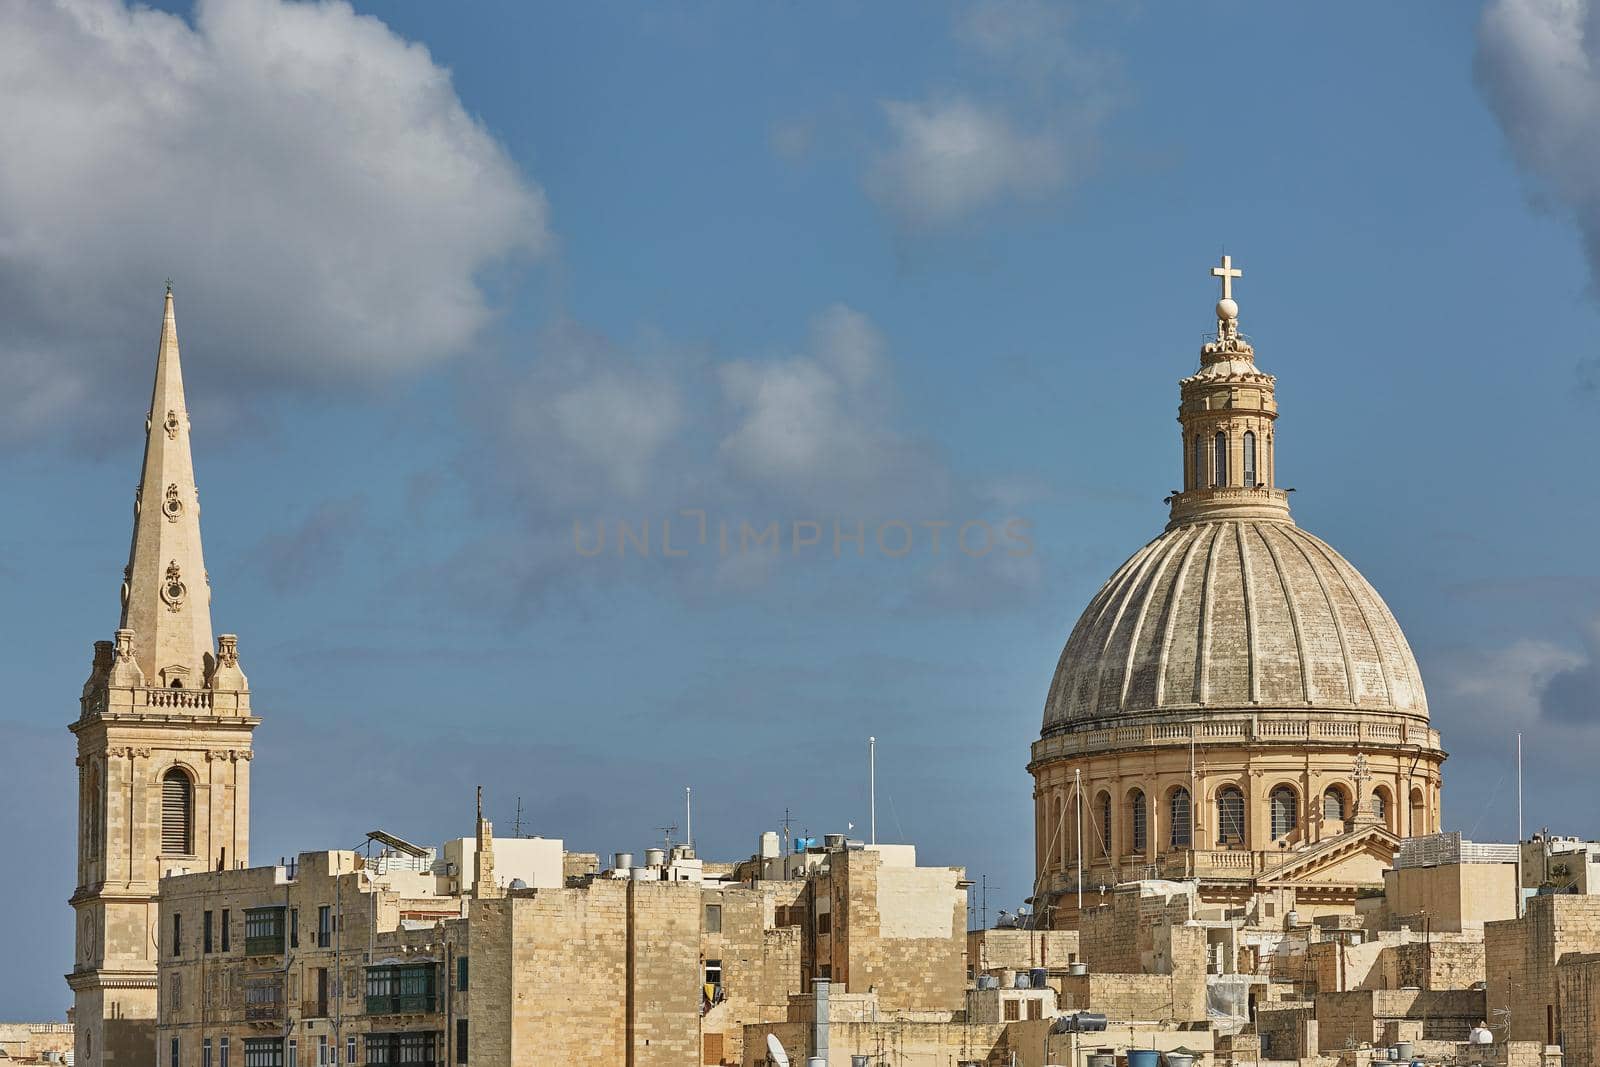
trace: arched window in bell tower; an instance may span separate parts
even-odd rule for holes
[[[1214,478],[1213,485],[1217,487],[1222,487],[1228,484],[1227,436],[1224,432],[1218,431],[1215,436]]]
[[[1192,462],[1193,472],[1191,488],[1198,489],[1205,487],[1206,483],[1205,468],[1205,452],[1203,438],[1198,434],[1193,437],[1192,454]]]
[[[192,780],[182,769],[175,767],[166,772],[162,780],[161,850],[164,854],[193,855],[194,790]]]
[[[1256,451],[1256,439],[1253,431],[1246,431],[1243,436],[1243,485],[1247,488],[1254,488],[1258,485]]]

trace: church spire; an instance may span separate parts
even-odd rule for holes
[[[1169,496],[1171,526],[1231,519],[1290,521],[1287,493],[1275,487],[1274,426],[1277,416],[1274,377],[1255,367],[1253,346],[1239,330],[1239,306],[1233,295],[1233,284],[1243,273],[1227,254],[1209,273],[1221,281],[1221,296],[1216,305],[1216,337],[1202,345],[1199,370],[1180,381],[1181,398],[1178,419],[1182,427],[1182,488]]]
[[[209,585],[202,554],[198,504],[190,442],[190,425],[184,394],[171,283],[167,287],[151,404],[146,423],[147,438],[142,473],[136,498],[133,536],[123,585],[120,642],[128,641],[146,685],[192,689],[206,686],[213,666]]]

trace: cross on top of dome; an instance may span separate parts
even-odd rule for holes
[[[1242,277],[1242,270],[1232,266],[1231,256],[1223,254],[1220,266],[1211,268],[1211,275],[1221,279],[1222,287],[1222,298],[1226,300],[1232,298],[1231,288],[1233,279]]]
[[[1248,358],[1252,350],[1248,342],[1238,334],[1239,307],[1232,295],[1232,284],[1235,279],[1242,277],[1242,269],[1233,266],[1231,256],[1223,254],[1219,265],[1210,269],[1211,276],[1221,280],[1222,294],[1216,305],[1217,329],[1216,341],[1206,343],[1202,355],[1218,358],[1229,358],[1236,353]]]

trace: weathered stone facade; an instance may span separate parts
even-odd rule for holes
[[[1600,896],[1543,895],[1530,898],[1522,918],[1487,923],[1484,927],[1489,1010],[1505,1020],[1508,1039],[1557,1044],[1567,1031],[1558,976],[1559,965],[1568,957],[1600,952]]]

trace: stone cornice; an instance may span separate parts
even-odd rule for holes
[[[64,976],[70,988],[76,992],[90,991],[104,989],[156,989],[158,976],[156,966],[152,965],[147,969],[120,969],[105,968],[76,970]]]
[[[1253,748],[1318,747],[1429,754],[1441,760],[1446,756],[1440,745],[1440,735],[1422,717],[1390,712],[1364,712],[1356,708],[1342,715],[1320,708],[1309,714],[1291,709],[1256,712],[1220,713],[1197,708],[1192,717],[1168,712],[1149,716],[1131,715],[1118,724],[1086,723],[1056,729],[1031,745],[1030,771],[1047,763],[1081,756],[1133,752],[1162,747],[1186,748],[1192,744],[1206,748],[1244,746]]]

